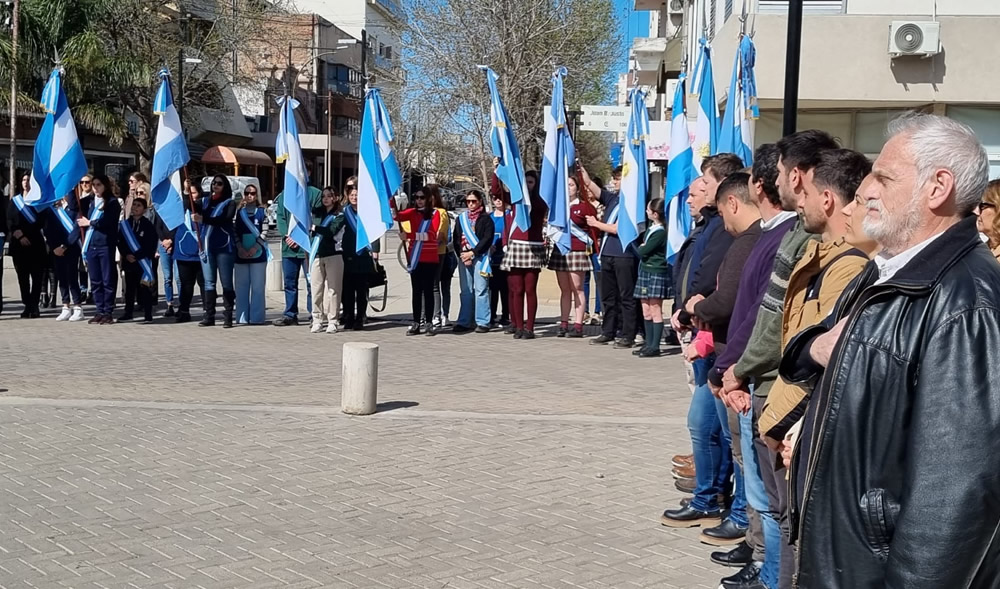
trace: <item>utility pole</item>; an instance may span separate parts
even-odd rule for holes
[[[13,0],[12,15],[12,53],[10,99],[10,129],[9,186],[8,191],[11,197],[15,194],[16,170],[16,155],[17,89],[17,58],[19,34],[19,16],[20,0]]]
[[[368,42],[366,29],[361,29],[361,43],[362,47],[361,60],[362,90],[362,99],[364,99],[368,88],[367,63]]]
[[[184,48],[187,42],[187,14],[181,13],[179,25],[180,27],[180,42],[178,52],[178,61],[176,74],[177,86],[177,92],[176,103],[179,119],[186,138],[186,128],[184,124],[184,65],[185,61],[184,52]]]
[[[332,156],[333,152],[332,145],[332,132],[333,116],[332,109],[333,93],[331,88],[328,88],[327,101],[327,136],[324,166],[325,175],[324,186],[332,186]]]
[[[783,137],[796,132],[797,126],[797,111],[799,83],[803,6],[803,0],[788,0],[788,17],[786,49],[785,82],[783,108]]]

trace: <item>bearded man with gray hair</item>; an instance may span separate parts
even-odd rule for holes
[[[872,167],[873,188],[865,197],[865,230],[884,249],[845,290],[825,324],[802,331],[787,345],[779,372],[789,382],[816,384],[792,467],[791,527],[799,542],[798,586],[809,589],[878,587],[908,589],[997,587],[1000,573],[1000,266],[979,238],[973,213],[987,185],[989,169],[986,152],[970,128],[943,116],[907,115],[890,124],[890,138]]]

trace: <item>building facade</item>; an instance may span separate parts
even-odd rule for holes
[[[804,0],[800,70],[798,128],[820,128],[838,137],[844,145],[870,155],[878,154],[884,144],[886,123],[909,109],[943,114],[970,125],[988,148],[993,176],[1000,176],[1000,79],[988,74],[989,57],[1000,52],[1000,3],[993,0]],[[659,63],[652,65],[653,55],[646,55],[647,72],[655,72],[659,90],[669,97],[666,84],[680,73],[686,55],[688,68],[692,68],[699,38],[705,35],[712,45],[716,93],[723,107],[741,29],[741,15],[746,11],[746,32],[752,31],[757,52],[755,70],[761,115],[756,125],[756,143],[776,141],[781,135],[788,0],[636,0],[635,9],[656,11],[658,17],[680,22],[663,40]],[[924,43],[911,55],[902,51],[914,35]]]

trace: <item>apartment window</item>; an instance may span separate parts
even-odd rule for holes
[[[733,7],[734,1],[732,0],[725,0],[725,6],[724,23],[727,22],[732,15],[733,11]]]
[[[384,52],[384,57],[391,60],[392,58],[392,47],[390,46],[386,46]]]
[[[803,13],[807,14],[836,13],[844,13],[846,0],[803,0]],[[758,9],[760,13],[771,12],[788,12],[788,0],[758,0]]]
[[[335,116],[333,122],[334,122],[333,133],[335,136],[349,138],[357,137],[360,133],[361,122],[359,120],[342,116]]]

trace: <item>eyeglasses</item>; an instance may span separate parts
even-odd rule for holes
[[[996,210],[997,206],[994,204],[986,202],[981,202],[977,205],[977,209],[980,213],[981,212],[985,209],[992,209]]]

